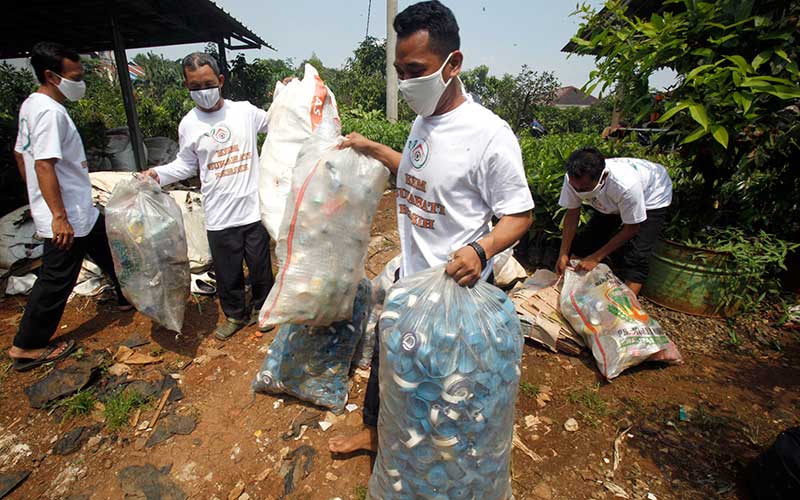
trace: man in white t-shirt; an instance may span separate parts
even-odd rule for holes
[[[458,78],[463,62],[458,25],[452,11],[436,0],[411,5],[394,19],[394,27],[398,35],[395,65],[398,71],[400,91],[412,109],[418,114],[402,154],[354,133],[348,136],[341,147],[351,147],[381,161],[397,176],[397,209],[402,259],[400,277],[410,275],[438,265],[447,264],[446,272],[462,286],[471,286],[480,279],[492,279],[492,258],[518,241],[528,230],[532,222],[531,211],[534,205],[526,179],[519,144],[507,123],[466,96]],[[329,447],[333,453],[347,453],[360,449],[376,450],[377,444],[377,422],[379,403],[378,378],[378,349],[376,345],[364,408],[364,429],[355,435],[330,439]],[[493,217],[499,220],[491,226]]]
[[[84,258],[88,254],[100,268],[110,276],[117,292],[119,309],[130,310],[131,306],[123,297],[115,274],[103,218],[93,204],[86,158],[81,138],[63,103],[67,100],[78,101],[85,93],[84,73],[79,54],[56,43],[38,43],[32,50],[31,63],[41,86],[23,102],[19,112],[19,126],[14,156],[26,183],[31,212],[39,237],[44,238],[42,262],[38,277],[30,293],[18,330],[8,354],[16,370],[25,371],[65,357],[77,347],[74,340],[49,343],[61,319],[68,298],[77,280]]]
[[[574,151],[565,162],[566,173],[560,197],[559,204],[568,210],[564,218],[562,240],[557,267],[558,273],[563,273],[572,257],[581,257],[577,270],[589,271],[608,256],[614,257],[614,270],[637,296],[649,273],[649,260],[666,218],[667,209],[672,199],[672,182],[665,167],[647,160],[630,158],[606,158],[597,149],[589,147]],[[594,212],[586,228],[576,237],[582,203],[588,204]]]
[[[146,172],[164,186],[199,174],[204,205],[207,234],[216,273],[218,295],[226,320],[215,330],[215,338],[226,341],[240,329],[253,323],[274,282],[271,264],[268,233],[261,222],[258,187],[258,156],[257,133],[267,132],[267,112],[245,101],[237,102],[224,99],[221,94],[224,78],[215,59],[208,54],[198,52],[186,56],[183,61],[184,83],[196,105],[181,121],[179,127],[179,151],[176,161],[151,169]],[[247,305],[243,261],[247,264],[252,292],[252,302]]]

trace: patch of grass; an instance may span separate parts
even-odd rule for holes
[[[355,488],[354,495],[356,499],[357,500],[365,500],[367,496],[368,490],[365,486],[361,485],[360,485]]]
[[[539,386],[528,382],[520,382],[520,388],[521,392],[526,396],[531,398],[535,398],[539,393]]]
[[[588,387],[584,387],[584,388],[571,390],[568,396],[568,401],[573,404],[578,404],[584,407],[588,414],[594,418],[606,416],[609,412],[607,404],[600,396],[598,391],[599,387],[592,388]]]
[[[136,391],[124,390],[115,394],[107,400],[105,404],[104,415],[106,419],[106,424],[110,429],[115,430],[127,425],[132,411],[145,406],[151,402],[152,398],[146,397]]]
[[[65,412],[63,416],[64,421],[72,420],[72,418],[89,414],[93,409],[97,401],[95,394],[90,390],[82,390],[69,397],[56,402],[53,406],[54,409],[59,408],[64,408]]]

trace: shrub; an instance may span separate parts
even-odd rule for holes
[[[396,151],[402,152],[411,128],[411,122],[403,122],[391,123],[384,118],[382,112],[375,110],[366,112],[359,109],[347,109],[341,108],[340,112],[342,124],[342,133],[345,135],[351,132],[358,132],[369,139],[390,147]]]

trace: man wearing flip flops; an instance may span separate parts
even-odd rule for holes
[[[144,172],[164,186],[199,174],[205,212],[207,235],[216,273],[217,291],[226,320],[213,333],[218,340],[227,340],[243,328],[256,322],[258,314],[274,282],[271,264],[268,233],[261,222],[258,187],[258,157],[257,134],[267,131],[267,112],[245,101],[239,102],[224,99],[221,94],[224,78],[215,59],[206,53],[193,53],[183,59],[184,83],[196,105],[182,120],[179,126],[180,151],[175,161]],[[253,299],[248,307],[246,298],[243,262],[247,264]]]
[[[85,93],[84,72],[77,53],[58,44],[40,42],[32,49],[31,64],[41,85],[21,106],[19,114],[19,128],[15,151],[15,158],[21,174],[26,181],[31,212],[39,236],[45,239],[39,276],[32,289],[17,333],[8,352],[16,371],[26,371],[46,363],[53,362],[68,356],[77,346],[73,340],[49,343],[60,321],[68,298],[77,280],[84,258],[88,254],[100,268],[110,276],[114,284],[120,310],[129,310],[133,308],[123,297],[115,273],[102,215],[93,205],[86,158],[81,138],[63,103],[67,100],[78,101]]]
[[[397,176],[398,227],[403,261],[397,277],[405,277],[447,262],[446,272],[462,286],[472,286],[480,279],[492,282],[492,258],[522,238],[532,223],[531,209],[535,206],[526,180],[519,144],[507,123],[466,95],[458,78],[464,57],[460,49],[459,27],[451,10],[436,0],[411,5],[394,19],[394,26],[398,36],[395,65],[398,71],[400,92],[417,115],[404,150],[400,153],[357,134],[349,134],[340,147],[350,147],[379,160]],[[346,454],[360,449],[377,451],[377,425],[379,408],[378,349],[377,342],[365,398],[363,417],[364,429],[352,435],[334,437],[328,442],[331,453]],[[490,223],[494,216],[500,220],[492,227]]]

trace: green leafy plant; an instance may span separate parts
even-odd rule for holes
[[[385,119],[381,110],[366,111],[360,108],[340,108],[340,113],[342,125],[342,133],[346,135],[351,132],[357,132],[372,140],[388,146],[397,151],[402,152],[411,129],[411,123],[406,121],[390,122]]]
[[[144,407],[150,403],[153,399],[144,396],[138,392],[125,389],[114,394],[105,403],[104,415],[106,419],[106,425],[112,430],[120,428],[128,424],[131,412],[138,408]]]
[[[605,417],[609,412],[607,404],[599,395],[599,386],[597,387],[585,387],[578,389],[574,389],[569,392],[567,398],[570,403],[581,406],[591,414],[596,417]]]
[[[97,399],[93,392],[90,390],[82,390],[69,397],[61,400],[60,400],[53,405],[53,409],[60,408],[65,408],[65,412],[63,418],[65,420],[69,420],[76,417],[88,414],[94,409]]]
[[[647,17],[641,18],[628,14],[629,1],[609,0],[600,14],[585,6],[578,9],[584,21],[573,41],[579,53],[595,55],[597,67],[590,75],[586,91],[616,89],[620,109],[637,122],[651,111],[648,81],[655,72],[667,68],[677,72],[677,84],[666,94],[665,111],[658,121],[670,130],[661,139],[678,143],[695,188],[679,222],[697,233],[708,225],[744,227],[750,235],[764,230],[789,239],[800,232],[800,208],[795,195],[800,189],[800,171],[795,167],[800,141],[800,72],[797,61],[800,54],[800,2],[722,0],[714,2],[693,0],[668,0]]]
[[[697,237],[683,240],[689,246],[700,247],[730,254],[730,268],[734,273],[731,279],[723,280],[720,288],[713,291],[720,296],[720,311],[752,312],[767,299],[778,300],[782,290],[779,278],[780,271],[786,271],[785,260],[789,252],[798,249],[800,245],[788,242],[772,234],[760,231],[757,236],[749,236],[742,228],[731,227],[723,229],[711,228]]]
[[[367,496],[368,492],[367,488],[364,485],[360,485],[356,487],[354,491],[354,495],[356,500],[365,500]]]
[[[583,133],[600,134],[611,122],[611,116],[613,108],[613,100],[606,98],[595,104],[585,107],[571,107],[561,108],[550,105],[538,106],[534,108],[532,117],[538,119],[544,126],[549,134]]]
[[[534,398],[538,395],[540,390],[538,385],[533,384],[529,382],[520,382],[520,391],[526,396],[530,398]]]

